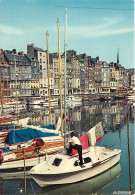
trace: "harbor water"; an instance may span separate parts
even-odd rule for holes
[[[66,129],[68,131],[75,130],[77,136],[80,136],[85,133],[91,128],[99,122],[102,121],[103,127],[105,133],[101,141],[96,143],[96,145],[117,148],[122,150],[120,162],[114,167],[98,176],[88,180],[73,184],[49,186],[42,188],[28,175],[26,182],[26,193],[29,194],[68,194],[104,194],[108,195],[115,194],[130,194],[130,186],[129,167],[128,150],[127,127],[127,112],[129,116],[130,149],[131,155],[131,167],[132,177],[133,193],[135,193],[135,179],[134,181],[135,168],[134,164],[135,160],[135,156],[134,152],[135,144],[134,140],[135,134],[135,106],[132,102],[128,102],[124,100],[120,100],[118,101],[109,101],[103,102],[97,101],[85,102],[79,106],[69,105],[67,109],[67,115],[69,119]],[[0,194],[10,195],[21,194],[25,194],[24,183],[24,174],[22,173],[17,176],[11,177],[0,177]],[[47,123],[48,119],[47,120],[48,115],[47,111],[42,109],[37,110],[27,110],[27,115],[31,115],[32,119],[31,124],[39,124],[44,125]],[[59,115],[59,108],[54,108],[56,109],[52,109],[54,120],[55,121]]]

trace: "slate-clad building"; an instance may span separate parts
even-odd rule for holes
[[[11,53],[8,53],[10,52],[5,53],[5,59],[9,65],[10,69],[9,68],[9,73],[10,91],[10,95],[11,97],[15,97],[16,95],[16,90],[19,97],[28,97],[33,95],[38,96],[39,96],[39,87],[37,83],[36,84],[32,89],[32,82],[39,82],[39,69],[38,62],[33,58],[29,56],[24,54],[24,52],[18,52],[18,55],[15,51]]]

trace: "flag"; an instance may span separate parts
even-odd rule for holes
[[[104,135],[103,126],[102,128],[102,124],[100,121],[98,124],[89,130],[87,134],[88,134],[89,139],[89,143],[91,146],[95,144],[97,142],[102,140],[102,136]]]

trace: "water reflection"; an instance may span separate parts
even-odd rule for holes
[[[90,194],[94,193],[96,194],[100,192],[101,193],[105,187],[111,184],[114,180],[118,178],[121,173],[121,167],[119,163],[117,165],[100,175],[92,179],[81,182],[76,183],[72,184],[64,185],[58,185],[48,186],[44,188],[39,187],[32,179],[30,176],[27,176],[27,190],[26,188],[27,194],[31,193],[29,194],[51,194],[49,195],[56,194]],[[3,178],[1,178],[1,183],[2,185],[1,192],[7,194],[11,193],[11,186],[12,184],[12,189],[14,193],[14,194],[19,193],[24,193],[25,189],[24,188],[24,177],[23,173],[15,177]]]
[[[126,116],[128,111],[130,117],[130,121],[134,122],[135,116],[135,106],[132,104],[127,103],[127,101],[121,100],[117,101],[113,101],[105,102],[96,101],[92,102],[91,101],[89,105],[78,105],[74,107],[68,107],[66,113],[67,111],[67,116],[69,119],[69,121],[66,128],[68,130],[84,131],[88,131],[88,130],[99,122],[102,121],[103,127],[104,129],[108,129],[110,131],[114,131],[120,128],[121,127],[123,127],[126,122]],[[31,124],[36,125],[45,125],[49,124],[49,113],[45,110],[37,110],[39,111],[35,111],[32,117]],[[52,123],[56,125],[59,115],[60,117],[60,112],[59,108],[52,108]]]
[[[121,169],[120,164],[117,164],[116,166],[111,169],[110,169],[104,173],[92,179],[77,183],[66,185],[48,186],[42,189],[41,194],[45,194],[45,193],[53,195],[51,194],[90,194],[95,193],[100,191],[101,192],[103,188],[107,186],[111,183],[120,175],[121,171]]]
[[[63,186],[53,186],[41,189],[31,178],[27,179],[27,193],[30,194],[70,194],[66,192],[72,190],[72,195],[73,193],[84,194],[91,194],[91,189],[96,193],[102,190],[105,186],[109,185],[109,189],[105,188],[104,191],[107,191],[110,195],[110,190],[129,190],[128,156],[127,141],[127,129],[126,125],[127,112],[129,113],[130,123],[130,137],[133,138],[134,136],[135,107],[134,102],[128,102],[124,100],[120,100],[118,101],[103,102],[97,101],[91,101],[89,105],[85,104],[67,108],[67,116],[69,117],[69,121],[66,126],[67,130],[76,130],[78,134],[89,131],[88,130],[102,120],[103,128],[108,130],[108,134],[104,136],[100,144],[114,145],[116,149],[117,148],[122,149],[122,153],[120,162],[122,169],[122,173],[118,179],[118,184],[116,187],[115,179],[120,172],[120,165],[117,165],[117,169],[110,170],[102,175],[102,176],[98,176],[97,183],[96,185],[96,177],[92,180],[88,180],[84,182]],[[13,194],[17,194],[21,193],[24,194],[24,186],[23,173],[22,176],[22,180],[13,178],[10,180],[4,179],[0,179],[0,192],[7,194],[11,194],[11,189],[13,190]],[[49,124],[49,117],[48,110],[41,109],[43,110],[28,110],[22,113],[23,115],[32,116],[31,124],[36,125],[45,125]],[[52,108],[52,123],[56,124],[57,120],[60,115],[60,111],[59,108]],[[134,160],[133,162],[134,154],[134,140],[130,139],[131,153],[132,171],[134,175]],[[110,185],[108,183],[112,181],[115,181]],[[85,190],[89,190],[86,193]],[[103,176],[105,174],[107,176]],[[78,192],[75,191],[78,190]]]

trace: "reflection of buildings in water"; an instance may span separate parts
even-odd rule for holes
[[[75,130],[80,131],[81,129],[81,120],[82,120],[81,116],[81,112],[80,108],[76,108],[78,109],[70,110],[69,111],[69,116],[70,126],[70,130]]]
[[[105,127],[110,129],[111,130],[115,130],[117,125],[124,126],[126,118],[127,109],[127,105],[123,104],[116,104],[118,105],[114,105],[110,107],[105,107],[102,109],[103,119],[105,119],[104,121],[104,125]]]
[[[104,129],[113,130],[113,131],[117,129],[119,125],[120,126],[124,126],[126,122],[126,120],[127,110],[132,118],[135,118],[135,107],[129,104],[127,105],[126,103],[117,101],[119,102],[103,103],[105,102],[94,102],[88,106],[84,106],[71,108],[67,108],[66,112],[69,119],[69,123],[67,123],[67,129],[70,130],[87,131],[99,122],[103,121],[103,127]],[[40,123],[43,125],[48,125],[49,123],[49,114],[47,114],[47,110],[43,110],[39,115],[39,113],[35,116],[33,116],[33,124],[38,125],[36,124]],[[54,109],[52,112],[52,124],[56,124],[58,119],[60,115],[60,109]],[[64,109],[63,112],[64,114]]]
[[[116,113],[116,125],[120,124],[120,110],[118,106]]]
[[[88,107],[84,107],[81,112],[81,116],[82,118],[81,123],[81,127],[82,131],[88,131],[90,126],[90,116],[89,107],[87,106]]]
[[[41,116],[39,115],[35,115],[37,116],[33,116],[31,121],[32,123],[32,125],[38,125],[39,124],[41,120]]]
[[[135,119],[135,105],[131,104],[131,119]]]
[[[72,184],[66,185],[62,185],[48,186],[44,188],[41,189],[43,190],[39,193],[42,194],[46,193],[49,194],[56,194],[57,191],[57,194],[94,194],[92,193],[97,194],[103,193],[103,189],[109,185],[113,182],[114,182],[114,180],[118,178],[121,172],[121,169],[120,164],[117,164],[117,165],[100,175],[89,180],[85,180],[85,181]],[[114,192],[110,192],[111,195]]]
[[[103,105],[99,103],[99,104],[94,105],[94,104],[89,107],[90,114],[98,115],[102,114],[102,109]]]

